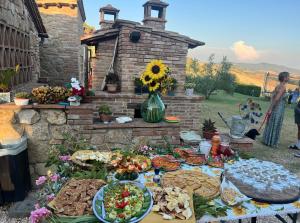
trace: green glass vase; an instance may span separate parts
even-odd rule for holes
[[[141,106],[141,115],[144,121],[146,122],[153,123],[157,123],[163,120],[163,119],[165,115],[165,106],[162,100],[161,101],[160,95],[156,92],[150,92],[148,98]]]

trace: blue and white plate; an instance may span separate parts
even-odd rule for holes
[[[106,213],[104,205],[104,193],[105,189],[110,185],[105,185],[97,192],[93,200],[93,211],[95,215],[101,222],[108,223],[118,223],[118,221],[111,222],[106,220]],[[140,221],[147,216],[150,212],[152,208],[153,204],[153,200],[152,195],[149,189],[144,186],[144,185],[138,182],[132,181],[119,181],[115,183],[122,184],[131,184],[136,186],[145,191],[144,194],[145,197],[150,197],[150,202],[149,206],[143,215],[139,217],[135,217],[126,222],[130,223],[135,223]]]

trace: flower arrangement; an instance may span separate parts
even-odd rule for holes
[[[187,82],[184,84],[184,88],[187,89],[194,89],[196,85],[196,84],[191,82]]]
[[[167,92],[173,88],[174,88],[177,83],[176,79],[172,77],[171,76],[171,72],[170,68],[165,65],[161,60],[153,60],[148,64],[147,65],[145,70],[142,74],[140,78],[141,81],[144,86],[147,86],[150,92],[160,91],[162,94],[166,94]]]
[[[67,98],[72,95],[72,92],[68,89],[64,87],[58,86],[53,87],[47,86],[40,86],[42,87],[38,87],[31,90],[33,91],[31,92],[34,99],[34,100],[40,104],[54,104],[59,102],[66,101]]]
[[[30,94],[29,94],[26,92],[19,92],[15,94],[15,98],[22,99],[29,99],[30,98]]]
[[[243,119],[244,120],[248,122],[248,124],[252,124],[253,125],[258,124],[260,120],[263,115],[262,110],[260,104],[255,102],[251,99],[250,98],[243,104],[239,104],[239,108],[240,114]]]
[[[55,198],[55,194],[57,194],[61,188],[64,183],[66,182],[66,178],[62,177],[58,174],[57,173],[53,173],[49,170],[46,176],[41,176],[35,181],[36,185],[37,186],[41,188],[38,194],[38,202],[35,206],[35,210],[31,212],[30,217],[30,219],[29,217],[31,223],[37,223],[41,222],[52,214],[50,210],[45,207],[47,204]]]
[[[142,146],[140,146],[137,151],[138,154],[147,156],[152,155],[155,151],[155,149],[150,146],[144,145]]]

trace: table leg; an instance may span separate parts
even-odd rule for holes
[[[257,221],[257,217],[252,217],[251,219],[251,223],[256,223]]]
[[[298,218],[298,213],[294,213],[296,214],[289,214],[287,215],[291,218],[292,222],[292,223],[296,223]]]
[[[279,215],[278,214],[274,216],[282,222],[285,223],[287,223],[284,218],[283,218]]]

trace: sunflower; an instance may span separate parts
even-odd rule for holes
[[[157,80],[163,78],[166,72],[167,67],[166,66],[161,60],[152,60],[146,67],[146,73],[149,74],[152,79]]]
[[[154,92],[155,91],[159,88],[160,84],[154,80],[148,85],[149,89],[150,92]]]
[[[146,85],[152,82],[152,79],[150,75],[145,72],[144,72],[141,77],[142,78],[140,78],[144,86],[145,85]]]
[[[297,201],[293,203],[293,206],[299,209],[300,209],[300,202],[298,201]]]
[[[234,215],[237,216],[245,215],[247,213],[246,209],[242,206],[236,206],[238,207],[233,207],[232,210]]]
[[[270,206],[270,204],[266,203],[259,202],[252,200],[251,199],[251,203],[257,207],[262,208],[266,208]]]

